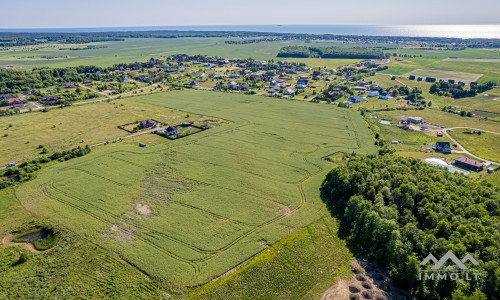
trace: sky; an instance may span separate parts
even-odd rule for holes
[[[306,24],[387,25],[500,24],[500,0],[349,0],[246,0],[123,0],[43,0],[0,0],[0,28],[68,28],[101,27],[156,26],[187,25],[243,25]]]

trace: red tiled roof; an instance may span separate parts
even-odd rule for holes
[[[457,157],[456,156],[455,161],[458,162],[472,166],[477,167],[484,167],[484,164],[471,159],[470,159],[463,157]]]
[[[20,103],[18,104],[14,104],[13,107],[20,107],[25,105],[21,103]]]
[[[13,103],[14,102],[19,101],[19,98],[11,98],[6,101],[9,101],[9,103]]]

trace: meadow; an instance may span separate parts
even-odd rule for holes
[[[170,291],[184,293],[187,287],[195,287],[214,279],[281,239],[301,229],[327,213],[317,189],[332,165],[322,158],[337,152],[373,153],[375,149],[372,138],[358,112],[329,105],[205,91],[177,91],[137,97],[132,101],[176,110],[228,119],[231,123],[176,140],[161,143],[145,148],[119,143],[81,158],[54,165],[43,170],[35,179],[16,188],[16,197],[25,208],[36,216],[63,227],[121,257],[160,282]]]
[[[41,150],[38,145],[43,145],[50,152],[66,150],[79,146],[91,145],[104,142],[130,134],[118,128],[119,125],[135,122],[139,120],[154,119],[169,124],[178,124],[185,121],[196,121],[203,116],[196,114],[191,114],[187,119],[185,112],[134,101],[132,97],[125,100],[119,100],[67,107],[61,109],[57,108],[51,109],[46,112],[36,112],[0,117],[0,167],[12,162],[18,162],[40,156]]]
[[[466,149],[473,154],[478,156],[482,158],[500,162],[500,153],[498,150],[500,146],[500,135],[491,133],[483,132],[482,131],[481,135],[471,133],[475,130],[461,129],[456,129],[449,134]]]
[[[25,46],[0,49],[0,66],[12,66],[27,69],[44,66],[57,67],[73,67],[83,65],[93,65],[106,67],[121,63],[128,63],[147,60],[151,57],[167,56],[180,53],[189,54],[201,54],[222,57],[252,58],[260,60],[278,60],[276,55],[283,46],[296,45],[306,45],[304,41],[285,41],[265,42],[250,44],[224,44],[229,39],[215,38],[175,38],[171,39],[127,39],[122,42],[91,43],[87,45],[98,46],[93,49],[86,49],[87,44],[79,45],[71,45],[70,49],[67,45],[44,44],[36,47],[32,46]],[[291,59],[295,61],[313,62],[319,66],[337,67],[346,63],[356,62],[360,60],[332,59]],[[325,41],[313,42],[306,44],[312,46],[329,46],[333,45],[344,46],[340,43]],[[71,50],[71,48],[81,48],[77,50]]]

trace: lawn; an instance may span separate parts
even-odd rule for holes
[[[154,119],[169,124],[178,124],[185,121],[196,121],[203,116],[196,114],[190,114],[189,118],[185,118],[187,113],[142,102],[134,101],[134,97],[126,100],[115,100],[109,103],[104,102],[68,107],[61,109],[52,109],[47,112],[38,112],[0,117],[0,166],[13,162],[18,162],[39,156],[41,151],[38,146],[43,145],[51,152],[66,150],[79,146],[91,145],[107,141],[130,134],[118,128],[119,125],[135,122],[141,120]]]
[[[468,73],[464,72],[452,71],[437,70],[421,69],[416,69],[404,75],[404,76],[408,76],[413,75],[417,77],[420,76],[425,78],[428,77],[432,77],[438,79],[442,79],[446,80],[453,79],[456,81],[463,81],[469,83],[473,81],[477,82],[478,80],[483,74]]]
[[[364,122],[357,111],[338,108],[333,105],[281,100],[264,97],[202,91],[177,91],[137,97],[132,103],[145,103],[165,109],[173,109],[230,120],[232,123],[208,130],[177,140],[161,143],[145,148],[118,143],[81,158],[54,165],[43,170],[36,179],[19,186],[15,195],[23,205],[37,216],[64,227],[122,257],[161,282],[171,291],[185,292],[187,288],[206,283],[258,253],[277,241],[297,231],[324,215],[326,210],[317,190],[332,164],[321,158],[336,152],[374,153],[375,147]]]

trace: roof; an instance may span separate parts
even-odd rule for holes
[[[484,167],[484,164],[480,162],[468,158],[462,157],[457,157],[453,160],[455,160],[455,162],[459,162],[470,166],[477,167]]]
[[[448,142],[437,142],[436,145],[436,147],[440,147],[441,148],[446,147],[450,147],[450,143]]]

